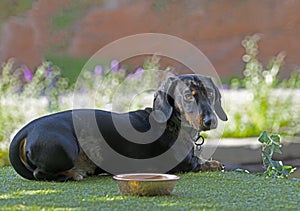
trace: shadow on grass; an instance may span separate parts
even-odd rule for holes
[[[300,182],[281,179],[270,179],[257,175],[232,172],[209,172],[181,174],[181,178],[176,185],[173,195],[169,196],[146,197],[128,196],[122,196],[119,191],[116,182],[109,176],[100,176],[88,178],[80,182],[69,182],[63,183],[30,181],[20,178],[10,167],[0,168],[0,177],[2,184],[0,198],[0,209],[9,210],[75,210],[98,210],[102,209],[133,210],[176,210],[181,209],[185,210],[202,209],[225,209],[254,210],[258,209],[262,210],[279,209],[298,209],[299,192]]]

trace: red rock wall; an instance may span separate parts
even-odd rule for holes
[[[298,40],[300,33],[300,1],[292,0],[241,0],[214,1],[208,0],[200,1],[196,0],[182,1],[178,0],[160,1],[156,0],[140,1],[136,0],[106,1],[100,8],[95,8],[79,19],[70,33],[64,32],[50,33],[48,29],[49,20],[56,9],[65,4],[70,4],[73,0],[53,1],[40,0],[36,5],[36,9],[30,10],[22,21],[10,20],[4,30],[1,45],[0,59],[4,60],[13,55],[31,66],[36,66],[43,57],[44,50],[49,44],[61,41],[58,35],[64,34],[69,40],[65,50],[69,55],[77,57],[90,56],[106,44],[122,37],[138,33],[153,32],[171,34],[189,41],[205,53],[211,61],[220,75],[226,77],[242,74],[243,65],[241,58],[244,51],[240,43],[245,36],[257,33],[263,35],[260,44],[260,58],[266,63],[273,56],[282,51],[287,52],[286,64],[285,68],[287,72],[300,64],[298,57],[300,53],[300,44]]]

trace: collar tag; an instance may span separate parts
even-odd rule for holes
[[[199,134],[195,140],[194,145],[195,145],[195,149],[194,151],[196,156],[199,157],[201,153],[202,149],[202,145],[204,144],[204,137]]]

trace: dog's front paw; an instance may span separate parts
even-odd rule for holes
[[[71,180],[78,181],[82,180],[84,177],[80,174],[71,170],[69,170],[62,173],[62,174],[67,177],[67,178]]]
[[[82,180],[84,177],[82,175],[78,174],[74,174],[73,176],[73,180],[78,181]]]
[[[201,164],[201,171],[220,171],[224,170],[224,165],[218,161],[214,160],[208,160]]]

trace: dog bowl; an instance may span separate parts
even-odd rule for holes
[[[113,178],[118,181],[117,182],[119,188],[122,194],[127,195],[149,196],[162,195],[170,195],[172,192],[174,188],[176,181],[181,177],[179,177],[175,175],[166,174],[148,173],[134,173],[132,174],[125,174],[115,175]]]

